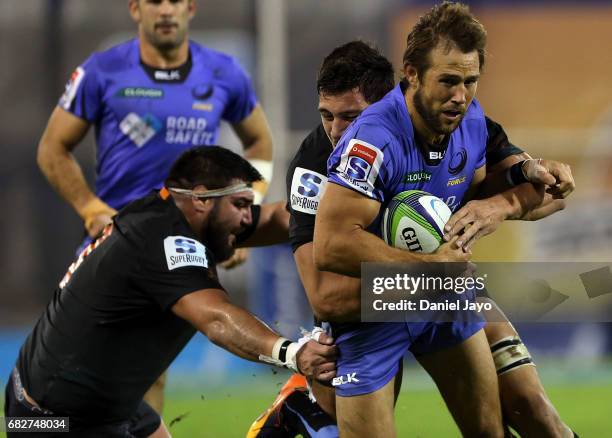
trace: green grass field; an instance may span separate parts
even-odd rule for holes
[[[243,384],[215,388],[202,386],[189,377],[175,378],[171,377],[167,394],[164,418],[174,438],[226,438],[243,437],[250,424],[273,400],[286,375],[281,372],[277,375],[247,379]],[[612,436],[612,381],[607,362],[603,373],[586,372],[577,375],[573,372],[570,380],[567,375],[560,376],[546,372],[543,378],[548,394],[564,420],[579,433],[581,438],[599,438]],[[403,389],[396,408],[398,436],[403,437],[437,438],[458,437],[459,433],[432,382],[422,371],[415,368],[408,368],[405,372]],[[0,432],[0,437],[6,436]]]

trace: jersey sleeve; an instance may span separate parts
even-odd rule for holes
[[[140,270],[135,278],[143,292],[152,298],[163,310],[167,310],[180,298],[190,293],[204,289],[223,289],[218,280],[212,255],[202,243],[188,236],[171,235],[164,238],[154,239],[146,245]]]
[[[302,144],[298,153],[290,164],[286,176],[287,208],[290,214],[289,233],[289,239],[294,252],[302,245],[313,240],[315,221],[318,206],[327,184],[327,176],[319,171],[315,157],[309,157],[307,151],[307,143],[313,141],[310,135]]]
[[[328,177],[330,182],[343,186],[358,192],[381,203],[385,201],[385,193],[391,182],[396,180],[398,168],[393,160],[393,150],[398,147],[396,142],[384,128],[373,124],[358,124],[352,126],[344,135],[334,150],[328,161]]]
[[[500,162],[509,156],[516,155],[523,153],[524,151],[510,142],[506,133],[501,125],[489,118],[485,116],[487,132],[486,160],[488,165],[494,165]]]
[[[99,82],[98,73],[96,67],[95,54],[74,70],[65,86],[65,90],[58,103],[60,107],[78,117],[92,123],[99,118],[101,112],[102,100],[103,94]]]
[[[234,58],[228,70],[228,74],[227,78],[231,96],[230,100],[223,113],[223,119],[231,123],[237,123],[243,120],[251,114],[257,103],[257,99],[251,79],[242,67],[238,63]]]

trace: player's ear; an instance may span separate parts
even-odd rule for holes
[[[141,19],[139,0],[128,0],[128,8],[130,15],[132,18],[134,22],[139,23]]]
[[[404,66],[404,76],[406,80],[409,84],[411,88],[418,88],[419,78],[417,70],[414,66],[408,64]]]
[[[189,19],[191,19],[195,16],[196,10],[196,1],[194,0],[188,0]]]

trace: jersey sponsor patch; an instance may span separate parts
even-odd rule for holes
[[[130,138],[139,148],[145,145],[161,128],[160,123],[154,116],[146,115],[142,117],[131,111],[121,122],[119,126],[121,132]]]
[[[369,196],[373,196],[373,192],[376,180],[383,162],[384,156],[383,152],[377,147],[358,139],[351,139],[343,153],[337,170],[341,178],[352,187]]]
[[[171,270],[186,266],[196,266],[208,268],[208,263],[205,246],[201,243],[194,239],[182,236],[169,236],[164,239],[164,248],[168,269]]]
[[[296,167],[293,175],[290,198],[291,206],[293,210],[313,215],[317,213],[319,203],[324,192],[328,178],[321,174],[305,168],[300,167]]]
[[[65,87],[65,91],[60,100],[60,105],[64,110],[69,110],[75,97],[79,87],[85,75],[85,70],[81,67],[77,67],[71,76]]]

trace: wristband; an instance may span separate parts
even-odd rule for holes
[[[297,353],[302,345],[296,342],[294,342],[282,337],[280,337],[275,343],[272,350],[271,356],[259,355],[259,360],[281,367],[287,368],[295,372],[299,372],[297,365]]]
[[[513,187],[524,183],[529,182],[525,175],[523,171],[523,164],[528,160],[524,160],[514,164],[508,169],[506,173],[506,177],[507,181],[511,187]]]

